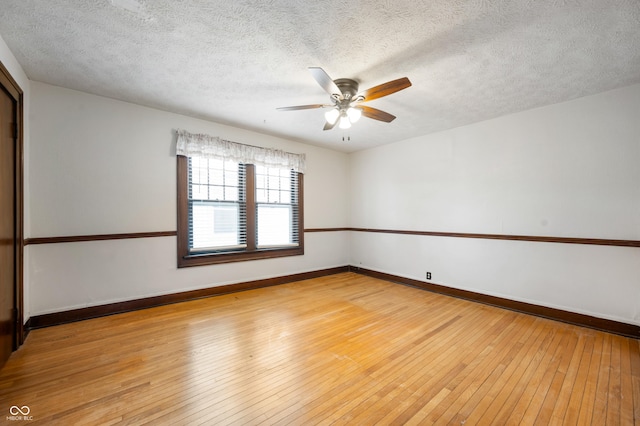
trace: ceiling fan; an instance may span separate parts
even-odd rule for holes
[[[363,103],[389,95],[411,86],[409,79],[405,77],[376,86],[362,92],[358,92],[358,82],[352,79],[343,78],[334,80],[320,67],[308,67],[309,71],[318,83],[331,97],[331,104],[315,104],[285,107],[276,108],[277,110],[284,111],[324,108],[331,108],[325,115],[326,123],[323,130],[331,130],[338,122],[340,128],[347,129],[362,116],[389,123],[394,120],[395,116],[381,110],[364,105]]]

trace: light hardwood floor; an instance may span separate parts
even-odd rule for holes
[[[314,424],[517,424],[640,425],[640,341],[435,294],[349,272],[305,281],[166,306],[32,331],[25,343],[0,372],[0,421],[5,421],[11,406],[29,407],[32,421],[10,424],[159,424],[163,425]]]

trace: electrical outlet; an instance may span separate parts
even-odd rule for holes
[[[427,280],[431,280],[432,279],[432,275],[431,272],[426,272],[426,278]]]

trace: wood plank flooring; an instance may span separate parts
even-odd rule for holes
[[[345,273],[305,281],[166,306],[32,331],[25,343],[0,372],[0,421],[20,425],[10,418],[10,406],[29,407],[30,424],[179,425],[362,425],[387,424],[640,425],[640,341],[422,291],[353,273]]]

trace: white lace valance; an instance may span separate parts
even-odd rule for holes
[[[193,134],[183,130],[177,130],[177,155],[191,157],[214,158],[222,158],[248,164],[283,167],[290,168],[297,172],[304,173],[305,169],[305,154],[295,154],[276,149],[258,147],[229,141],[203,134]]]

